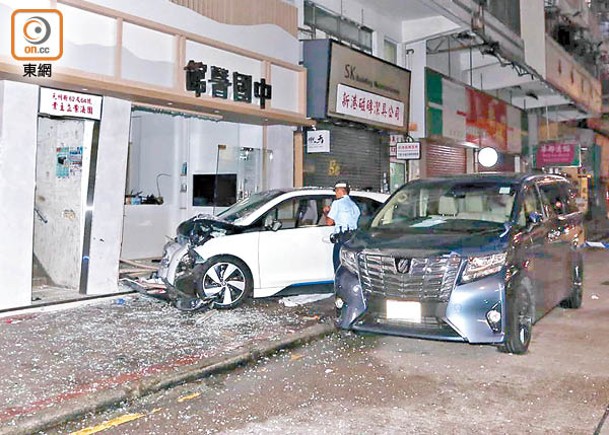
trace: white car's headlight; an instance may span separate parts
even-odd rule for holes
[[[462,282],[468,282],[499,272],[505,264],[507,253],[497,253],[489,255],[470,257],[468,259],[466,268],[462,276]]]
[[[358,267],[357,262],[357,252],[355,251],[349,250],[343,247],[340,252],[340,259],[341,265],[351,272],[357,274]]]

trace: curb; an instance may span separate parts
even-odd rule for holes
[[[37,433],[75,419],[89,413],[97,412],[103,409],[117,405],[124,401],[133,400],[174,386],[231,370],[239,366],[254,362],[262,357],[271,355],[282,349],[293,348],[324,337],[334,332],[336,328],[333,323],[314,325],[275,341],[268,341],[253,346],[246,351],[209,359],[205,361],[176,371],[171,373],[152,376],[136,381],[127,383],[117,389],[97,392],[67,401],[57,408],[45,410],[31,416],[16,420],[14,427],[0,429],[0,435],[17,435]]]

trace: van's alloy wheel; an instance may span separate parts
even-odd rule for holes
[[[221,256],[213,259],[195,268],[195,285],[197,294],[201,299],[215,297],[211,307],[221,309],[229,309],[237,306],[252,293],[253,287],[253,279],[248,267],[241,261],[233,257]]]
[[[531,339],[533,320],[533,307],[530,294],[526,288],[521,288],[516,290],[512,296],[508,298],[506,310],[506,332],[504,344],[498,348],[504,352],[518,354],[523,354],[527,352]]]

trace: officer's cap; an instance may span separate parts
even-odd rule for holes
[[[338,189],[339,188],[344,188],[348,192],[350,191],[350,187],[347,181],[338,181],[334,186],[334,190]]]

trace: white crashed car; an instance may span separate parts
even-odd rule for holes
[[[174,287],[189,289],[202,299],[213,298],[212,307],[223,309],[233,308],[249,296],[260,297],[303,293],[321,289],[329,292],[334,279],[332,256],[333,246],[329,240],[334,228],[326,225],[322,209],[336,198],[332,189],[304,188],[287,190],[271,190],[255,194],[235,204],[217,216],[201,215],[191,218],[178,226],[176,239],[166,244],[157,276]],[[389,195],[379,193],[351,191],[350,197],[359,205],[361,213],[359,226],[365,225]]]

